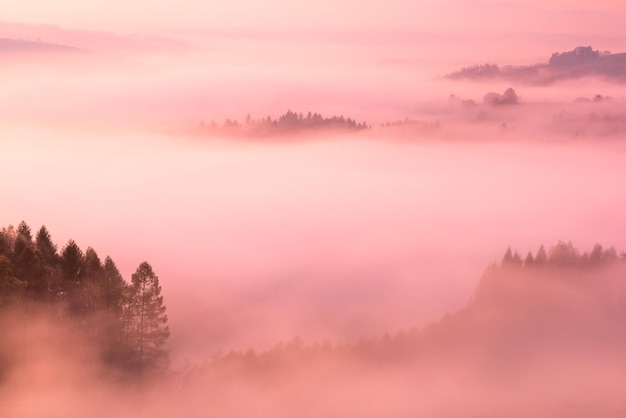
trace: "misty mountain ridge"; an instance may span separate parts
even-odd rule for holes
[[[31,41],[22,39],[0,38],[0,54],[23,53],[39,53],[43,52],[60,53],[77,53],[82,51],[81,49],[70,46],[52,43],[37,41]]]
[[[120,34],[111,32],[71,29],[48,24],[30,24],[0,21],[0,37],[9,40],[18,40],[27,43],[37,43],[81,50],[97,52],[124,52],[152,51],[162,52],[187,51],[196,47],[183,41],[159,36],[137,36]]]
[[[266,396],[280,398],[288,386],[298,405],[306,404],[316,411],[337,407],[336,401],[344,396],[344,387],[350,387],[350,394],[360,390],[374,390],[364,404],[387,411],[391,397],[404,406],[403,413],[419,407],[421,394],[432,400],[435,409],[429,416],[462,417],[491,416],[496,411],[519,417],[560,416],[623,416],[624,408],[618,395],[626,365],[622,354],[626,346],[626,254],[618,256],[615,250],[597,245],[590,251],[582,254],[570,243],[560,242],[547,251],[541,246],[537,252],[523,257],[508,249],[501,261],[488,267],[467,306],[430,324],[376,337],[365,337],[353,342],[322,342],[306,343],[297,337],[260,353],[253,349],[216,354],[206,363],[187,370],[183,375],[182,388],[191,390],[195,387],[209,388],[227,399],[231,387],[261,388]],[[411,385],[411,395],[403,396],[401,391],[380,400],[375,394],[382,375],[387,383]],[[451,398],[463,406],[459,411],[445,402]],[[308,397],[305,387],[316,394]],[[598,385],[603,388],[598,396]]]
[[[496,64],[485,64],[466,67],[446,75],[446,78],[454,80],[463,80],[485,81],[498,79],[534,85],[548,85],[556,82],[587,77],[597,77],[620,83],[626,82],[626,53],[612,53],[608,51],[593,50],[592,46],[579,46],[570,51],[553,53],[548,62],[524,66],[505,66],[501,67]]]
[[[535,254],[529,253],[524,258],[508,249],[501,262],[488,266],[475,291],[474,295],[465,308],[444,316],[440,321],[377,337],[364,337],[354,342],[316,342],[307,346],[297,337],[290,342],[283,342],[268,351],[258,353],[253,350],[217,355],[206,368],[211,369],[221,364],[241,361],[253,368],[273,370],[270,364],[274,362],[293,361],[291,355],[284,357],[285,351],[294,350],[305,359],[317,358],[323,353],[350,357],[355,361],[376,364],[427,364],[435,358],[455,358],[460,361],[469,356],[487,368],[493,361],[519,365],[535,356],[579,354],[586,348],[600,347],[606,355],[617,356],[626,345],[626,253],[619,256],[613,248],[604,249],[599,243],[589,252],[581,253],[570,243],[560,242],[546,252],[542,245]],[[569,347],[564,351],[563,344],[566,340]]]
[[[393,416],[420,416],[428,409],[428,416],[476,417],[497,411],[522,417],[557,416],[568,410],[568,416],[581,417],[601,411],[609,416],[623,416],[624,405],[618,402],[626,366],[623,356],[626,343],[626,254],[596,244],[591,251],[581,253],[569,242],[559,242],[548,250],[542,246],[524,257],[508,248],[500,262],[488,266],[468,305],[436,322],[376,337],[365,336],[354,342],[330,341],[307,343],[297,337],[265,351],[249,350],[215,354],[203,364],[182,367],[168,375],[159,373],[159,388],[185,395],[177,408],[198,408],[194,402],[213,400],[206,407],[212,414],[222,408],[228,412],[245,410],[257,396],[284,412],[308,411],[298,416],[315,416],[325,412],[343,416],[341,406],[362,392],[365,397],[352,407],[369,412],[361,416],[385,416],[392,404],[404,413]],[[16,228],[3,228],[0,237],[0,327],[7,337],[0,345],[1,378],[11,383],[43,358],[50,364],[60,364],[59,369],[46,369],[46,379],[58,379],[54,373],[76,373],[70,360],[88,370],[95,368],[99,384],[133,385],[136,380],[120,379],[114,363],[120,362],[120,355],[101,357],[106,344],[123,347],[122,364],[136,354],[137,339],[145,335],[137,330],[141,280],[154,278],[154,293],[145,293],[157,306],[152,314],[163,318],[157,322],[166,324],[158,280],[148,264],[144,262],[126,285],[110,257],[103,264],[91,247],[83,253],[72,240],[59,252],[43,226],[34,238],[24,221]],[[381,384],[396,388],[382,397]],[[260,410],[258,416],[272,416],[272,408]],[[459,407],[451,409],[445,399],[455,399]],[[113,296],[109,305],[106,295]]]

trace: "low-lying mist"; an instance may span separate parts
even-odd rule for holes
[[[484,272],[471,297],[461,308],[431,323],[348,342],[328,341],[305,342],[298,338],[261,350],[254,349],[217,353],[202,364],[184,365],[169,373],[144,379],[107,367],[93,356],[99,348],[86,345],[87,336],[80,323],[50,320],[50,315],[31,306],[2,314],[3,339],[0,349],[2,376],[0,413],[9,416],[169,416],[174,415],[197,416],[283,416],[328,414],[334,416],[406,416],[467,417],[500,414],[519,416],[619,416],[624,413],[623,376],[626,366],[621,355],[626,339],[623,325],[625,318],[624,256],[598,245],[582,254],[570,243],[560,242],[552,247],[531,252],[523,258],[509,249],[499,263],[491,264]]]
[[[290,143],[256,143],[248,141],[177,140],[149,135],[91,135],[88,147],[80,134],[51,135],[30,130],[12,133],[3,140],[3,150],[14,156],[2,166],[2,176],[16,180],[1,185],[3,195],[12,197],[4,202],[3,214],[15,223],[24,218],[32,225],[46,225],[60,245],[72,238],[84,249],[88,244],[113,257],[126,279],[140,262],[149,259],[162,281],[169,311],[173,361],[200,361],[216,350],[253,346],[266,347],[298,335],[306,341],[328,338],[343,340],[413,326],[463,306],[485,266],[508,244],[525,251],[566,238],[588,247],[597,241],[623,249],[621,213],[626,203],[615,184],[625,174],[621,158],[624,146],[618,141],[596,143],[582,140],[571,143],[554,142],[486,141],[468,136],[464,142],[419,141],[415,144],[391,138],[350,137]]]
[[[139,264],[148,260],[159,277],[168,317],[170,370],[150,377],[102,360],[105,350],[92,331],[100,326],[99,318],[65,317],[28,304],[7,311],[0,293],[0,416],[433,416],[438,417],[623,415],[624,284],[624,256],[608,248],[626,249],[626,197],[619,182],[626,177],[624,160],[626,119],[624,86],[588,77],[549,86],[512,85],[510,80],[468,83],[435,77],[486,58],[458,47],[434,54],[435,46],[458,42],[452,36],[421,50],[431,35],[392,33],[370,45],[354,34],[302,34],[286,41],[282,32],[260,36],[186,32],[183,43],[83,34],[76,56],[59,55],[46,44],[42,54],[3,55],[0,130],[0,227],[25,221],[35,228],[45,225],[60,250],[73,245],[112,256],[127,282]],[[547,51],[524,50],[509,58],[514,63],[568,48],[555,34]],[[0,258],[0,286],[11,285],[21,273]],[[64,33],[44,41],[69,43],[78,34]],[[77,295],[102,296],[93,287],[74,288]],[[572,240],[584,254],[559,240]],[[122,291],[120,302],[133,299]]]

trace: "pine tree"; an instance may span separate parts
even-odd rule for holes
[[[13,247],[13,254],[14,258],[18,256],[27,248],[32,246],[32,239],[31,230],[29,226],[23,221],[18,225],[16,237]]]
[[[104,307],[104,293],[103,289],[104,281],[104,269],[100,259],[94,249],[88,246],[84,256],[83,268],[81,274],[83,281],[82,292],[83,306],[88,310],[92,312]]]
[[[3,255],[9,258],[11,257],[13,244],[14,240],[14,230],[12,226],[7,227],[3,227],[0,231],[0,256]]]
[[[27,283],[18,279],[12,275],[12,268],[10,260],[5,256],[0,254],[0,308],[2,308],[18,301],[25,290],[27,286]]]
[[[81,291],[83,282],[81,274],[84,266],[84,259],[82,251],[74,241],[70,240],[61,253],[59,264],[59,273],[53,290],[57,293],[61,300],[68,302],[71,313],[77,313],[82,310],[81,301]]]
[[[546,251],[543,245],[541,245],[535,257],[535,265],[539,266],[543,266],[547,263],[548,259]]]
[[[31,245],[23,247],[20,253],[15,256],[14,266],[16,277],[27,284],[27,293],[35,300],[44,300],[48,297],[50,284],[50,274],[43,258],[38,250]]]
[[[12,261],[15,277],[27,285],[26,287],[28,295],[37,300],[42,300],[47,297],[49,288],[49,276],[44,259],[34,245],[32,238],[30,227],[23,221],[18,226],[13,248],[12,257]]]
[[[17,228],[17,231],[18,235],[24,237],[28,242],[32,242],[32,237],[31,228],[27,225],[25,221],[21,221]]]
[[[104,360],[111,364],[122,365],[126,365],[125,360],[130,357],[124,334],[126,323],[123,308],[124,300],[124,296],[128,294],[128,287],[112,259],[107,255],[103,266],[102,281],[100,286],[102,299],[100,308],[101,340],[102,351]]]
[[[513,254],[511,250],[510,246],[509,246],[506,251],[501,262],[501,266],[502,264],[503,266],[513,264]]]
[[[103,296],[105,309],[117,313],[121,312],[126,284],[122,276],[117,267],[111,258],[112,257],[107,256],[104,263],[103,284]]]
[[[168,353],[164,346],[170,334],[167,322],[166,308],[163,304],[163,299],[158,279],[151,266],[147,262],[143,262],[132,276],[131,284],[128,290],[126,310],[125,314],[127,343],[132,353],[131,363],[141,373],[150,370],[154,371],[165,370],[169,364],[169,358]]]
[[[83,268],[83,254],[79,247],[73,240],[70,240],[61,253],[60,266],[61,274],[63,282],[69,287],[73,287],[79,284],[81,277],[81,272]]]
[[[36,247],[40,252],[43,258],[48,265],[52,267],[56,266],[58,259],[57,246],[53,242],[50,234],[45,226],[42,226],[38,232],[36,236]]]

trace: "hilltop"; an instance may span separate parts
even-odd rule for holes
[[[463,79],[467,80],[482,81],[499,79],[534,85],[548,85],[556,82],[587,77],[597,77],[620,83],[626,82],[626,53],[612,53],[608,51],[602,51],[595,50],[590,46],[579,46],[570,51],[553,53],[548,62],[521,66],[501,66],[489,63],[462,68],[445,76],[450,79],[457,80]]]
[[[349,405],[362,416],[380,416],[393,405],[395,416],[475,417],[482,416],[550,417],[557,416],[623,416],[623,404],[617,403],[626,366],[622,353],[626,346],[625,255],[618,256],[615,250],[597,245],[589,252],[581,253],[570,243],[559,242],[547,251],[542,245],[537,252],[522,257],[508,248],[501,262],[488,267],[466,307],[430,324],[376,337],[365,337],[353,342],[306,342],[297,337],[266,351],[246,350],[215,354],[211,360],[190,370],[183,377],[182,386],[186,392],[200,387],[215,394],[224,401],[223,409],[241,411],[241,388],[278,402],[288,390],[289,401],[279,403],[285,411],[306,409],[312,417],[324,412],[342,416],[342,405]]]
[[[60,44],[50,43],[38,41],[32,41],[20,39],[0,38],[0,54],[13,53],[37,53],[42,52],[65,53],[74,53],[82,51],[77,48]]]

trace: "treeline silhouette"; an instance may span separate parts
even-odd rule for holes
[[[298,337],[265,351],[248,350],[214,354],[213,359],[187,372],[186,379],[190,382],[200,379],[207,382],[217,382],[221,379],[264,379],[268,377],[291,379],[295,375],[308,374],[325,367],[332,368],[338,365],[356,370],[386,368],[415,368],[416,377],[435,365],[443,363],[478,373],[490,373],[493,367],[502,368],[498,372],[514,374],[537,356],[561,355],[571,347],[589,350],[589,361],[601,352],[599,359],[611,361],[626,367],[626,361],[621,354],[626,346],[626,254],[618,255],[614,248],[605,249],[599,243],[589,252],[580,253],[570,242],[560,242],[546,251],[542,245],[535,254],[530,252],[524,257],[508,248],[500,263],[489,265],[466,308],[445,316],[439,321],[379,336],[365,337],[353,342],[321,342],[305,343]]]
[[[275,135],[314,132],[325,130],[354,131],[367,129],[370,127],[364,122],[357,122],[353,119],[342,116],[323,117],[321,114],[308,112],[306,115],[288,110],[287,112],[276,119],[272,119],[269,115],[265,118],[255,119],[248,115],[245,121],[241,122],[231,119],[227,119],[220,125],[214,121],[208,124],[201,122],[199,128],[199,133],[209,135],[238,136],[262,137]]]
[[[410,128],[414,130],[427,132],[439,130],[441,127],[439,121],[431,122],[424,121],[406,117],[402,119],[381,123],[380,128]]]
[[[594,49],[590,46],[579,46],[570,51],[553,53],[547,63],[540,63],[532,65],[512,66],[499,66],[495,64],[483,64],[466,67],[445,76],[450,79],[467,79],[478,80],[501,79],[539,85],[546,85],[563,80],[567,80],[590,76],[601,77],[617,82],[626,82],[626,53],[613,54],[608,51],[602,52]]]
[[[103,262],[93,248],[89,247],[83,252],[72,239],[59,251],[46,227],[42,226],[33,238],[29,225],[22,221],[17,228],[10,226],[0,229],[0,332],[5,338],[0,343],[0,373],[10,367],[17,355],[31,343],[27,329],[34,323],[43,320],[48,324],[37,332],[40,344],[59,346],[91,362],[109,366],[135,374],[144,374],[163,371],[170,365],[165,345],[169,332],[159,281],[150,264],[143,262],[132,276],[130,284],[124,280],[113,260],[107,256]]]

